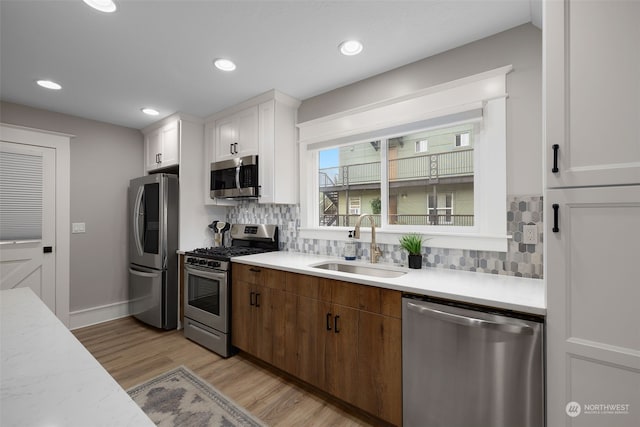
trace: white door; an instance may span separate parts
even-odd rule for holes
[[[0,141],[0,290],[22,287],[30,287],[55,314],[56,310],[56,253],[55,240],[56,232],[55,203],[56,176],[55,169],[55,149],[30,145]]]

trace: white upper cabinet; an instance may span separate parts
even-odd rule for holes
[[[231,159],[244,156],[258,154],[258,108],[255,106],[243,110],[229,116],[215,121],[215,156],[217,161]]]
[[[546,83],[546,172],[548,188],[600,185],[618,185],[640,183],[640,61],[640,2],[623,2],[545,1],[544,36]]]
[[[168,123],[160,127],[145,133],[145,168],[146,172],[152,171],[178,165],[180,160],[179,156],[180,150],[180,120],[173,120]]]
[[[205,132],[205,164],[206,174],[204,199],[206,204],[216,204],[227,205],[235,202],[222,199],[210,199],[210,163],[221,161],[249,155],[258,155],[258,168],[260,191],[259,203],[294,204],[299,201],[298,176],[298,155],[296,121],[298,107],[301,101],[273,90],[248,100],[238,105],[217,113],[206,119]]]

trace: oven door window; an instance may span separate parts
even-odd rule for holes
[[[221,286],[223,286],[220,280],[212,279],[190,274],[188,284],[188,304],[193,307],[214,315],[219,316],[222,304],[221,299]]]

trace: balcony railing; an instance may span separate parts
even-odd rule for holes
[[[389,160],[388,165],[389,169],[388,174],[389,181],[398,181],[416,179],[431,179],[473,175],[473,149],[441,153]],[[319,187],[345,186],[359,184],[380,182],[380,162],[372,162],[328,168],[319,169]]]
[[[394,214],[389,216],[389,223],[399,225],[418,225],[441,226],[474,226],[474,215],[435,214]],[[340,214],[338,215],[320,214],[320,225],[343,226],[354,226],[359,215],[350,215]],[[381,227],[381,219],[380,215],[372,215],[377,227]]]

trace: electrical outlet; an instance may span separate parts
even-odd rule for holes
[[[527,224],[523,226],[523,234],[522,238],[524,244],[538,244],[538,230],[536,224]]]

